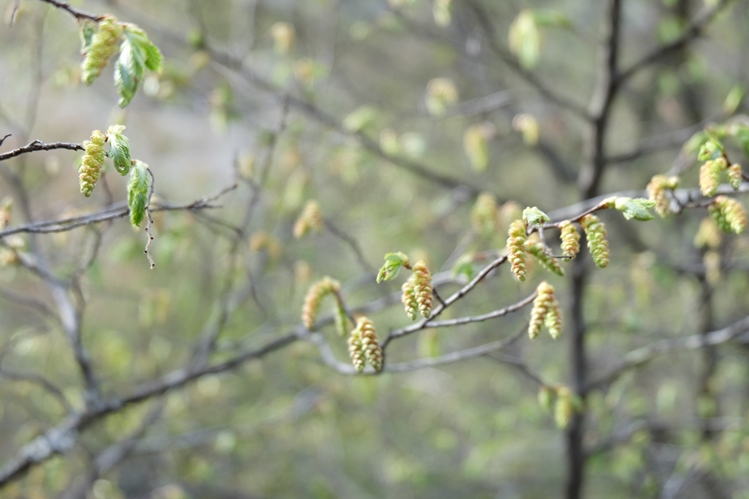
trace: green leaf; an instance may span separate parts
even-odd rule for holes
[[[129,173],[131,166],[131,161],[129,139],[122,133],[126,127],[121,125],[111,125],[107,132],[108,141],[110,145],[109,156],[113,160],[114,166],[117,172],[124,176]]]
[[[93,37],[96,32],[98,28],[98,24],[90,20],[83,20],[79,21],[80,25],[81,49],[82,54],[85,54],[88,50],[92,42]]]
[[[724,150],[723,146],[717,139],[710,137],[702,146],[698,154],[698,158],[700,161],[704,161],[713,160],[722,157]]]
[[[398,274],[404,265],[410,265],[408,257],[404,253],[398,252],[385,254],[385,262],[378,273],[377,279],[377,283],[394,279]]]
[[[473,262],[473,255],[467,254],[459,258],[456,262],[452,268],[452,273],[454,277],[462,275],[466,276],[467,280],[473,279],[475,272]]]
[[[536,207],[528,207],[523,210],[523,219],[527,222],[529,226],[539,225],[550,222],[550,217],[542,211]]]
[[[118,105],[122,108],[126,107],[131,101],[137,91],[138,81],[135,76],[119,58],[115,65],[114,76],[114,82],[120,96],[120,99]]]
[[[509,30],[509,47],[511,51],[518,59],[521,66],[526,69],[531,69],[537,65],[540,55],[541,36],[537,24],[535,16],[533,11],[529,9],[523,9],[512,23]]]
[[[148,165],[140,161],[136,160],[132,166],[130,174],[130,181],[128,185],[128,206],[130,210],[130,216],[131,224],[135,227],[139,227],[145,217],[150,186],[150,176],[148,172]]]
[[[125,29],[123,41],[120,46],[120,52],[115,68],[115,85],[120,95],[119,105],[124,108],[130,103],[144,78],[147,69],[153,72],[160,72],[163,65],[163,57],[160,51],[150,40],[145,32],[140,28],[129,23]]]
[[[615,203],[615,208],[620,211],[627,220],[634,219],[640,221],[648,221],[653,219],[654,217],[649,210],[655,206],[655,201],[642,198],[617,197]]]

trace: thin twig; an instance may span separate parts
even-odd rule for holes
[[[78,21],[86,19],[91,21],[98,22],[102,20],[104,16],[96,16],[82,11],[73,7],[68,3],[55,0],[39,0],[41,1],[63,10],[67,12],[73,16]]]
[[[0,154],[0,161],[4,161],[23,154],[39,151],[46,151],[59,149],[63,149],[77,151],[83,151],[84,149],[81,144],[66,142],[45,143],[39,140],[35,140],[26,145],[2,154]],[[5,137],[6,139],[10,134]]]

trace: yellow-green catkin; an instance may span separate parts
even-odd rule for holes
[[[561,336],[562,328],[562,323],[561,314],[558,302],[554,300],[551,305],[547,314],[544,320],[544,323],[552,339],[557,339]]]
[[[609,262],[609,246],[606,237],[606,230],[604,224],[594,215],[589,214],[583,217],[580,222],[586,234],[588,248],[595,264],[600,268],[605,268]]]
[[[720,229],[727,233],[741,234],[745,231],[747,224],[747,216],[743,205],[738,201],[732,198],[725,196],[718,196],[708,208],[709,213]]]
[[[554,416],[555,422],[558,428],[563,429],[568,426],[572,418],[574,411],[574,395],[568,387],[564,386],[557,387],[556,396],[557,394],[556,401],[554,408]]]
[[[412,321],[416,320],[419,310],[419,304],[415,292],[413,279],[408,279],[402,286],[402,294],[401,299],[405,312]]]
[[[677,187],[679,181],[678,177],[668,177],[664,175],[655,175],[647,185],[647,191],[649,194],[649,199],[655,202],[654,208],[657,214],[662,217],[665,217],[671,214],[671,202],[668,195],[668,190],[672,190]]]
[[[495,233],[498,229],[499,225],[498,206],[495,198],[492,194],[486,193],[481,193],[478,197],[472,211],[472,224],[475,232],[479,234],[490,234]]]
[[[560,224],[560,229],[561,249],[565,257],[574,258],[579,253],[580,249],[580,243],[579,245],[580,236],[575,225],[569,221],[565,221]]]
[[[709,160],[704,163],[700,169],[699,180],[700,189],[703,195],[709,197],[715,195],[720,184],[721,172],[728,167],[726,160],[721,157],[713,160]]]
[[[507,248],[508,252],[508,258],[511,264],[511,270],[514,276],[520,281],[524,281],[526,277],[526,261],[525,244],[527,240],[526,230],[527,226],[526,221],[519,219],[512,222],[509,229],[508,234]]]
[[[100,21],[98,30],[92,37],[91,44],[87,49],[81,65],[81,78],[84,83],[88,85],[92,84],[99,76],[111,57],[117,52],[119,40],[124,30],[124,26],[120,23],[112,16],[106,16]]]
[[[381,371],[383,366],[383,353],[378,340],[374,326],[371,320],[364,316],[357,318],[357,328],[360,333],[360,339],[365,359],[373,368],[377,372]]]
[[[560,276],[564,276],[565,274],[564,270],[561,266],[557,259],[550,256],[546,253],[543,246],[540,242],[536,242],[528,240],[525,245],[525,250],[536,258],[546,270],[551,272]]]
[[[729,183],[733,190],[737,190],[740,188],[742,181],[742,167],[738,164],[733,164],[728,168],[727,172]]]
[[[413,287],[418,307],[419,313],[425,318],[431,317],[433,299],[432,290],[431,274],[424,261],[420,260],[413,266],[412,271]]]
[[[345,337],[349,329],[350,322],[346,311],[340,301],[337,299],[333,310],[336,330],[340,337]]]
[[[293,233],[296,238],[300,238],[311,232],[321,232],[324,226],[324,222],[319,205],[316,200],[310,200],[305,205],[300,215],[295,222],[293,229]]]
[[[529,339],[535,339],[540,332],[544,324],[546,317],[556,301],[554,295],[554,290],[552,286],[545,281],[542,281],[537,288],[537,295],[533,303],[528,331]]]
[[[348,341],[349,354],[353,365],[357,372],[361,373],[364,369],[366,360],[365,355],[365,351],[362,342],[361,330],[357,327],[351,331]]]
[[[314,325],[323,299],[326,295],[336,292],[340,289],[340,283],[328,277],[326,277],[321,280],[313,284],[305,297],[301,316],[302,322],[307,329],[311,329]]]
[[[83,146],[85,151],[79,171],[79,180],[81,193],[89,198],[97,182],[100,177],[105,158],[105,153],[103,148],[106,138],[104,134],[99,130],[94,130],[89,141],[84,141]]]

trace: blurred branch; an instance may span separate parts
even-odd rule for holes
[[[683,47],[693,40],[701,35],[703,30],[714,18],[717,14],[731,2],[731,0],[720,0],[712,7],[705,7],[701,12],[696,15],[694,19],[689,25],[685,27],[681,36],[670,42],[657,47],[627,68],[620,72],[617,79],[619,83],[623,83],[629,79],[642,69],[671,53]]]
[[[57,496],[58,499],[85,499],[89,490],[95,481],[123,461],[135,448],[149,427],[157,421],[163,410],[164,405],[163,401],[156,404],[142,419],[138,427],[123,439],[109,446],[96,457],[93,464],[84,476],[75,477],[64,491]]]
[[[39,151],[46,151],[59,149],[63,149],[77,151],[83,151],[84,149],[81,144],[65,142],[44,143],[43,141],[35,140],[25,146],[0,154],[0,161],[4,161],[11,158],[24,154]]]
[[[8,379],[27,382],[38,386],[47,392],[60,402],[63,408],[68,412],[72,411],[73,409],[61,389],[55,385],[45,377],[35,373],[19,372],[0,367],[0,377]]]
[[[704,334],[696,334],[680,338],[662,340],[626,353],[619,365],[615,367],[608,373],[597,380],[590,382],[586,388],[586,391],[606,388],[623,374],[631,369],[638,367],[667,353],[677,350],[690,350],[703,348],[707,345],[719,345],[739,338],[749,330],[749,315],[731,325],[715,331]]]
[[[472,0],[468,2],[469,7],[473,10],[480,27],[484,33],[488,45],[492,50],[502,61],[506,65],[518,76],[522,78],[526,83],[532,87],[544,98],[561,108],[565,109],[586,120],[590,120],[590,116],[588,112],[584,107],[568,98],[558,93],[535,75],[521,66],[516,57],[506,49],[502,47],[496,42],[497,36],[494,27],[489,20],[491,17],[478,2]]]
[[[180,369],[143,384],[128,396],[103,401],[96,406],[89,406],[85,410],[72,413],[59,424],[34,439],[19,450],[17,454],[0,472],[0,488],[23,476],[36,466],[55,456],[64,454],[73,448],[76,443],[79,433],[107,416],[121,411],[127,407],[150,399],[186,385],[208,375],[213,375],[229,371],[247,362],[261,358],[298,340],[298,334],[294,332],[272,340],[258,348],[246,351],[220,363],[195,370],[187,369]]]

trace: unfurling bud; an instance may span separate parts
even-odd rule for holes
[[[418,312],[418,303],[415,292],[413,280],[411,278],[402,285],[402,295],[401,300],[407,315],[412,321],[416,319]]]
[[[508,258],[511,264],[511,271],[519,281],[524,281],[526,277],[526,261],[525,244],[527,240],[526,231],[527,225],[524,220],[520,219],[514,221],[510,226],[508,233],[507,247],[508,253]]]
[[[359,332],[360,340],[365,359],[373,368],[377,372],[381,371],[383,366],[383,353],[378,340],[372,320],[362,316],[357,319],[357,329]]]
[[[732,198],[724,196],[718,196],[708,208],[708,211],[720,229],[727,233],[741,234],[746,229],[747,223],[747,216],[743,206],[740,202]]]
[[[99,24],[98,30],[91,39],[91,43],[86,49],[81,66],[81,80],[88,85],[92,84],[106,66],[109,60],[117,51],[119,40],[124,30],[124,26],[118,22],[113,16],[106,16]]]
[[[105,141],[105,135],[99,130],[93,131],[89,141],[84,141],[83,146],[85,151],[79,171],[79,180],[81,193],[89,198],[100,176],[105,158],[105,154],[103,148]]]
[[[340,288],[340,283],[328,277],[326,277],[311,286],[304,300],[301,318],[304,325],[308,330],[314,326],[323,298],[329,294],[337,292]]]
[[[655,202],[655,206],[654,208],[657,214],[662,217],[668,216],[671,212],[670,206],[671,202],[666,191],[675,189],[678,185],[679,180],[678,177],[668,177],[664,175],[655,175],[647,185],[647,191],[649,194],[649,199]]]
[[[555,298],[553,287],[544,280],[537,288],[537,295],[533,303],[528,332],[530,339],[536,339],[542,328],[545,324],[552,338],[556,339],[561,333],[561,316],[557,302]]]
[[[699,180],[699,184],[702,194],[708,197],[715,195],[720,183],[721,172],[728,167],[726,160],[722,157],[711,160],[707,160],[700,169]]]
[[[311,232],[321,232],[324,226],[324,221],[320,211],[319,204],[314,200],[310,200],[305,205],[300,215],[296,221],[293,228],[293,233],[296,238],[300,238]]]
[[[609,249],[608,242],[606,238],[606,230],[604,224],[594,215],[589,214],[583,217],[580,222],[586,234],[588,248],[596,266],[600,268],[605,268],[609,262]]]
[[[560,230],[561,248],[564,255],[570,258],[574,258],[579,253],[580,249],[579,241],[580,236],[575,226],[570,221],[563,221],[560,226]]]
[[[560,276],[564,276],[565,274],[564,270],[559,263],[557,259],[550,256],[545,253],[543,245],[539,242],[526,241],[525,246],[525,250],[537,259],[545,269]]]
[[[411,278],[419,312],[425,318],[430,318],[432,310],[432,291],[431,274],[424,261],[420,260],[413,266]]]

